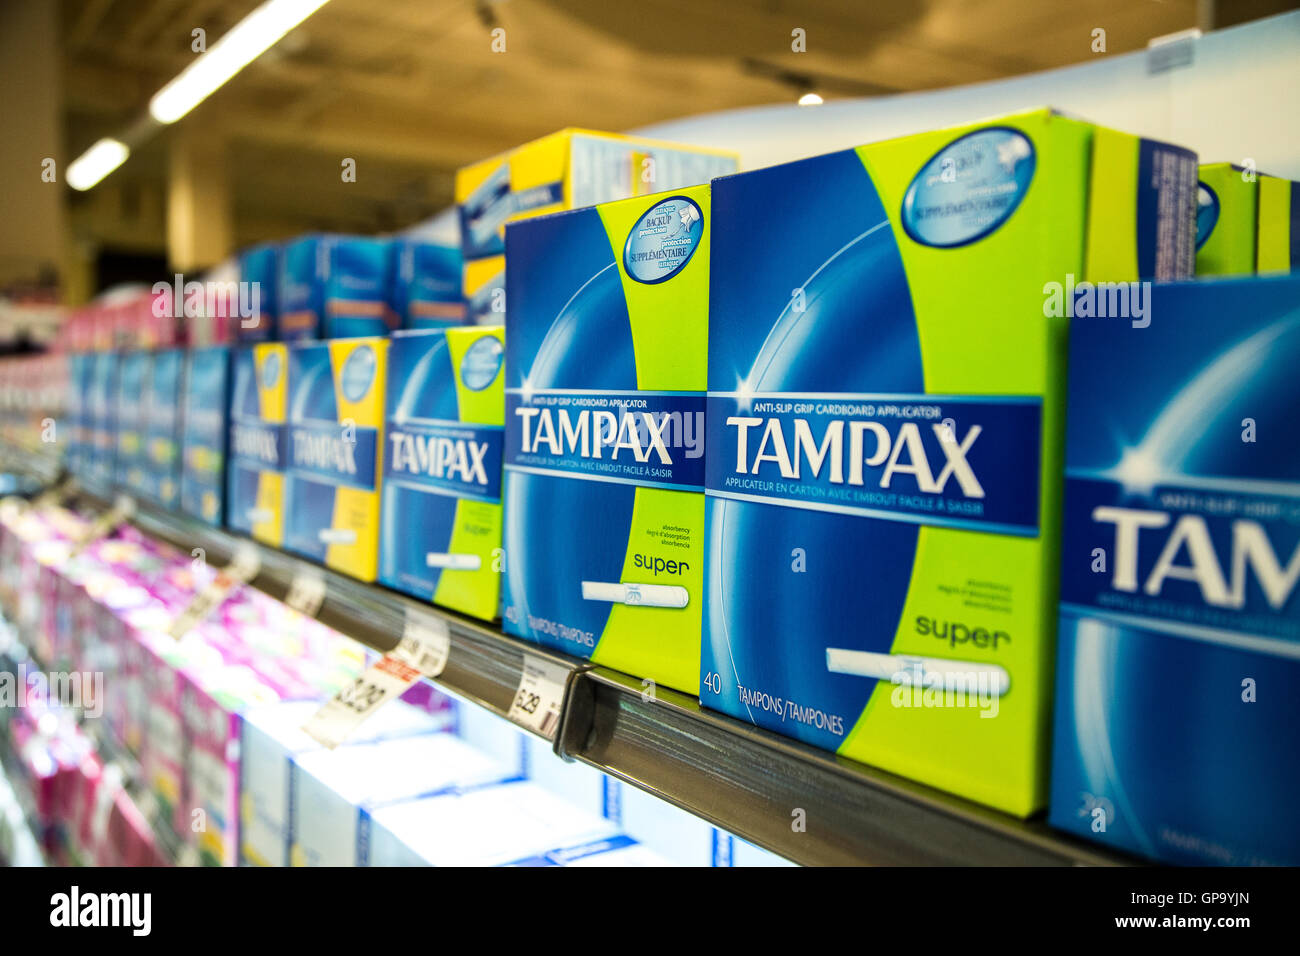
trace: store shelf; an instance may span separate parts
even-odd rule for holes
[[[705,709],[688,696],[663,689],[647,696],[639,680],[600,667],[584,673],[572,689],[556,750],[560,755],[578,759],[700,816],[748,840],[796,862],[823,865],[1109,865],[1127,862],[1055,833],[1042,823],[1021,821],[970,802],[780,737]]]
[[[352,579],[259,544],[260,568],[250,584],[278,599],[286,598],[299,575],[316,576],[325,586],[316,618],[377,651],[396,647],[409,615],[445,622],[450,638],[449,662],[435,683],[506,718],[519,686],[525,657],[548,661],[563,670],[565,686],[559,726],[547,737],[560,757],[585,763],[693,813],[753,843],[801,864],[954,865],[1110,865],[1130,862],[1055,833],[1039,821],[1023,821],[895,776],[848,761],[701,708],[693,698],[664,688],[645,689],[641,680],[511,638],[495,628]],[[131,520],[142,532],[187,551],[203,547],[207,562],[222,567],[248,539],[140,503]],[[79,497],[93,509],[108,508],[113,496],[105,489],[84,486]]]
[[[583,662],[504,636],[498,629],[375,586],[365,584],[310,562],[187,517],[137,502],[131,522],[142,532],[188,553],[203,548],[204,560],[216,568],[227,565],[239,548],[255,547],[259,557],[259,571],[249,584],[277,599],[285,600],[299,578],[314,578],[324,585],[324,594],[314,618],[380,653],[397,647],[409,618],[443,620],[451,638],[448,660],[438,684],[504,718],[508,714],[519,686],[525,656],[550,662],[572,675],[586,666]],[[102,510],[111,506],[114,496],[104,489],[85,484],[80,493],[81,499]]]

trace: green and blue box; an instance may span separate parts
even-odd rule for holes
[[[1291,181],[1268,175],[1259,175],[1258,228],[1256,246],[1256,271],[1261,274],[1285,273],[1300,268],[1300,182]]]
[[[704,551],[704,429],[711,220],[710,190],[707,184],[510,223],[506,228],[508,310],[506,324],[505,569],[503,617],[506,631],[683,691],[694,692],[698,682]]]
[[[1045,805],[1057,592],[1066,336],[1069,321],[1149,322],[1147,284],[1129,280],[1190,276],[1194,250],[1196,159],[1187,150],[1098,127],[1045,109],[870,145],[714,181],[708,364],[704,611],[700,693],[703,704],[750,723],[1014,813],[1026,816]]]
[[[486,620],[495,618],[499,608],[502,530],[501,487],[504,399],[504,330],[500,327],[466,327],[441,330],[398,332],[390,338],[380,541],[379,580],[392,588]]]
[[[1255,272],[1259,194],[1258,173],[1227,162],[1200,165],[1197,202],[1197,233],[1196,274],[1203,276],[1248,275]]]
[[[1290,424],[1300,400],[1300,275],[1156,285],[1151,327],[1138,329],[1110,321],[1077,321],[1071,326],[1058,651],[1050,821],[1059,828],[1110,847],[1175,865],[1300,865],[1300,760],[1300,449]]]

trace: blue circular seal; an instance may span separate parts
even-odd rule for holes
[[[474,342],[467,350],[462,359],[460,370],[461,381],[465,388],[475,391],[480,391],[491,385],[500,371],[503,361],[503,351],[501,342],[495,336],[485,335]]]
[[[992,233],[1011,216],[1024,198],[1036,169],[1036,152],[1030,139],[1020,131],[1007,127],[988,127],[971,132],[951,142],[931,158],[915,176],[904,195],[901,216],[904,229],[913,240],[932,247],[948,248],[970,244]]]
[[[1217,223],[1220,213],[1220,202],[1214,190],[1203,182],[1198,182],[1197,199],[1196,230],[1196,249],[1200,249],[1211,234]]]
[[[260,375],[262,388],[271,389],[275,387],[278,381],[281,370],[280,352],[272,351],[263,359]]]
[[[373,348],[368,345],[363,345],[352,352],[343,363],[340,379],[340,384],[343,395],[350,402],[360,401],[370,388],[375,376],[377,362]]]
[[[649,284],[663,282],[675,275],[689,262],[700,242],[704,227],[702,210],[694,201],[684,196],[675,196],[656,203],[640,217],[627,237],[623,257],[624,268],[628,276],[638,282]]]

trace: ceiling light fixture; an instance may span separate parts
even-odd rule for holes
[[[267,0],[242,19],[205,52],[155,94],[149,103],[149,112],[158,123],[169,124],[180,119],[329,0]]]
[[[822,105],[824,101],[820,95],[814,92],[807,92],[800,97],[797,102],[799,106],[809,106]]]
[[[68,185],[79,191],[90,189],[123,163],[129,155],[129,148],[121,141],[110,138],[102,138],[84,152],[66,168],[66,178]]]

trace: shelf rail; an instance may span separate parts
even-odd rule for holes
[[[508,720],[528,660],[547,662],[565,677],[558,724],[543,735],[560,758],[585,763],[699,816],[716,826],[797,863],[813,865],[1121,865],[1134,862],[1050,830],[1041,820],[1024,821],[903,778],[847,760],[705,709],[692,697],[507,635],[495,627],[348,577],[202,522],[140,502],[129,520],[143,533],[190,553],[199,547],[216,567],[231,562],[239,548],[256,547],[260,561],[251,586],[284,601],[303,576],[315,577],[324,590],[314,617],[353,639],[383,653],[398,645],[410,616],[441,618],[449,634],[448,664],[434,683]],[[83,483],[77,494],[82,504],[94,510],[111,506],[112,491]]]

